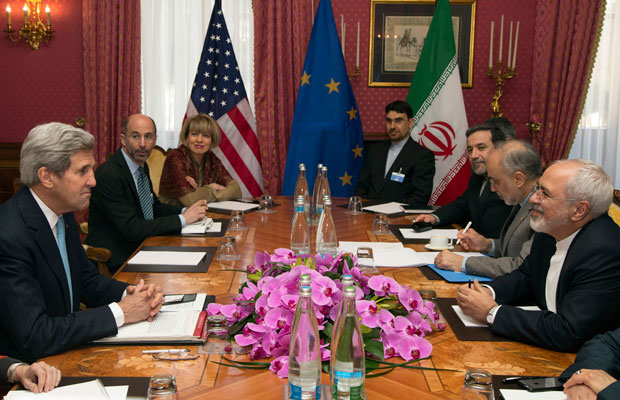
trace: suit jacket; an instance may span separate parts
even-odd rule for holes
[[[89,233],[85,242],[92,246],[108,248],[112,254],[108,266],[113,273],[118,269],[146,238],[153,236],[180,232],[182,227],[181,222],[178,216],[181,212],[182,208],[161,203],[153,191],[152,184],[149,177],[148,181],[153,201],[154,220],[145,220],[142,211],[135,183],[120,148],[109,160],[99,166],[95,173],[97,184],[92,190],[89,214]],[[144,163],[145,173],[149,176],[148,164]]]
[[[602,369],[616,379],[620,379],[620,329],[615,330],[599,335],[587,341],[579,351],[574,363],[562,373],[561,377],[567,379],[574,373],[582,368],[593,369]],[[620,398],[620,381],[617,381],[598,393],[597,400],[616,400]]]
[[[19,192],[0,207],[0,219],[3,223],[0,232],[0,294],[0,353],[31,362],[39,358],[65,351],[92,340],[116,334],[117,330],[115,319],[107,304],[120,300],[127,284],[102,276],[88,261],[82,247],[73,213],[63,214],[66,225],[66,245],[71,274],[71,280],[74,304],[70,304],[69,289],[65,271],[55,238],[46,218],[27,187],[23,187]],[[93,308],[79,312],[80,301]]]
[[[529,223],[530,219],[530,212],[532,205],[528,202],[525,206],[520,208],[513,219],[509,224],[505,223],[502,229],[499,239],[493,239],[495,246],[495,253],[493,257],[480,256],[476,257],[471,257],[466,260],[466,273],[492,277],[494,278],[508,273],[519,267],[530,252],[534,232],[531,228]]]
[[[8,384],[8,379],[7,374],[9,367],[13,364],[17,363],[21,363],[21,361],[8,357],[4,356],[0,356],[0,387],[4,386]]]
[[[471,220],[473,228],[482,235],[488,238],[496,238],[500,236],[503,225],[511,210],[510,206],[506,205],[504,201],[500,199],[496,193],[490,190],[490,183],[487,182],[481,194],[480,193],[484,177],[472,173],[467,187],[464,193],[454,201],[440,208],[433,213],[440,219],[440,224],[460,224],[464,226]]]
[[[386,175],[385,169],[388,152],[391,141],[387,140],[373,144],[368,151],[364,165],[355,189],[355,194],[364,198],[407,203],[414,206],[427,206],[432,191],[435,168],[434,154],[409,137]],[[392,173],[401,171],[405,176],[402,183],[390,180]]]
[[[518,269],[491,282],[490,286],[495,290],[497,304],[503,304],[497,312],[492,328],[494,333],[519,341],[563,352],[574,352],[587,340],[597,334],[620,327],[620,248],[618,244],[620,229],[606,213],[585,225],[574,238],[567,252],[557,284],[556,301],[557,314],[548,310],[545,294],[546,280],[551,258],[555,252],[555,239],[549,235],[541,233],[535,233],[530,254]],[[534,302],[542,311],[525,311],[513,306],[527,303]]]

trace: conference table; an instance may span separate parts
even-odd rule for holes
[[[466,369],[481,368],[498,375],[518,375],[557,376],[574,361],[574,354],[556,352],[529,345],[513,342],[460,341],[448,325],[444,331],[434,331],[426,337],[433,345],[431,358],[420,362],[422,366],[452,370],[448,371],[397,369],[383,376],[366,380],[367,398],[373,400],[406,398],[427,399],[459,399]],[[267,370],[247,370],[218,365],[223,356],[215,354],[201,354],[198,359],[182,361],[158,361],[148,354],[141,354],[144,349],[162,349],[172,346],[87,346],[43,359],[48,363],[59,368],[64,376],[92,376],[109,377],[118,376],[144,377],[166,373],[176,375],[180,399],[228,398],[239,399],[281,399],[286,380],[278,378],[275,373]],[[274,197],[275,213],[248,212],[245,217],[249,230],[236,232],[228,231],[227,235],[235,236],[241,256],[239,261],[220,262],[214,258],[206,273],[139,273],[119,271],[114,278],[134,284],[141,279],[162,286],[164,293],[205,293],[216,296],[216,302],[229,304],[246,278],[244,273],[230,270],[244,270],[247,264],[253,264],[256,251],[272,252],[278,247],[289,247],[290,226],[293,213],[292,197]],[[399,240],[393,235],[374,235],[371,231],[373,214],[349,215],[339,206],[348,203],[346,198],[334,198],[332,212],[339,241],[374,241],[395,242]],[[418,268],[381,268],[381,273],[413,288],[435,290],[438,297],[455,298],[458,285],[426,278]],[[163,236],[148,238],[142,246],[218,246],[220,237]],[[390,219],[390,224],[409,224],[414,215]],[[248,355],[227,355],[238,361],[249,361]],[[416,251],[426,251],[422,244],[407,244]],[[229,218],[220,214],[208,213],[211,218]],[[329,377],[325,372],[322,376],[323,385],[329,383]],[[193,345],[190,350],[196,351],[198,346]]]

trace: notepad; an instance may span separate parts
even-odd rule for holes
[[[220,232],[222,226],[221,222],[214,222],[212,218],[206,218],[201,221],[196,222],[188,225],[181,230],[181,234],[197,234],[209,232]]]
[[[4,398],[8,400],[28,400],[32,399],[37,400],[81,400],[85,399],[94,400],[124,400],[127,398],[128,386],[117,386],[103,387],[97,379],[87,382],[63,386],[58,387],[49,392],[44,392],[36,394],[32,392],[25,390],[10,391]]]
[[[512,389],[500,389],[501,394],[505,400],[567,400],[567,395],[561,391],[552,391],[534,392],[530,392],[526,390]]]
[[[233,210],[246,211],[254,209],[259,207],[259,205],[254,203],[248,203],[236,201],[220,201],[222,202],[210,203],[208,205],[216,209]]]
[[[195,252],[173,251],[143,251],[145,250],[139,252],[127,262],[130,265],[171,265],[190,266],[197,265],[205,256],[207,252]]]
[[[482,324],[474,320],[465,314],[462,310],[458,305],[452,305],[453,310],[463,323],[467,327],[488,327],[488,324]],[[540,311],[540,308],[536,306],[519,306],[518,308],[528,311]]]
[[[432,229],[428,231],[422,232],[416,232],[410,228],[400,228],[399,230],[402,235],[405,239],[430,239],[431,236],[440,235],[448,236],[448,238],[455,240],[457,239],[458,229]]]
[[[378,213],[391,214],[402,213],[402,208],[400,207],[406,203],[390,202],[389,203],[379,204],[367,207],[363,207],[363,210]]]

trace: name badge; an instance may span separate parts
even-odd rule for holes
[[[405,175],[401,173],[393,172],[390,179],[392,181],[403,183]]]

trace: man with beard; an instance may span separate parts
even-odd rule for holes
[[[371,146],[367,153],[365,163],[355,189],[355,194],[364,198],[381,200],[387,202],[405,202],[416,207],[423,207],[427,205],[432,191],[435,168],[434,154],[410,138],[410,131],[414,122],[412,109],[408,103],[398,100],[386,105],[386,132],[390,140],[377,143]]]
[[[507,205],[512,206],[512,210],[502,229],[499,238],[488,238],[481,235],[473,229],[459,232],[462,246],[469,251],[477,251],[486,253],[490,257],[484,256],[465,257],[447,250],[442,251],[435,259],[435,264],[438,268],[491,277],[495,278],[510,272],[520,266],[530,251],[532,237],[534,233],[530,226],[530,215],[531,205],[528,201],[532,193],[532,188],[542,174],[542,166],[540,158],[537,152],[530,143],[517,140],[512,140],[502,145],[492,152],[487,162],[488,175],[491,188]]]
[[[500,236],[502,227],[511,210],[495,193],[491,192],[488,182],[486,162],[496,145],[505,142],[507,138],[506,134],[497,126],[488,123],[484,123],[470,128],[466,131],[467,143],[467,148],[472,174],[465,192],[454,201],[440,208],[431,214],[422,214],[415,219],[416,223],[421,221],[435,225],[442,224],[460,224],[464,226],[471,220],[473,229],[485,237],[495,238]]]
[[[458,288],[457,301],[463,311],[477,321],[490,325],[493,333],[515,340],[563,352],[574,352],[587,340],[599,333],[620,327],[620,249],[618,245],[620,229],[607,214],[613,195],[613,186],[603,169],[593,162],[584,160],[564,160],[553,163],[542,175],[530,200],[532,206],[530,225],[536,231],[530,254],[518,269],[493,281],[488,285],[480,285],[476,280],[470,289],[466,286]],[[515,306],[534,302],[541,311],[527,311]]]

